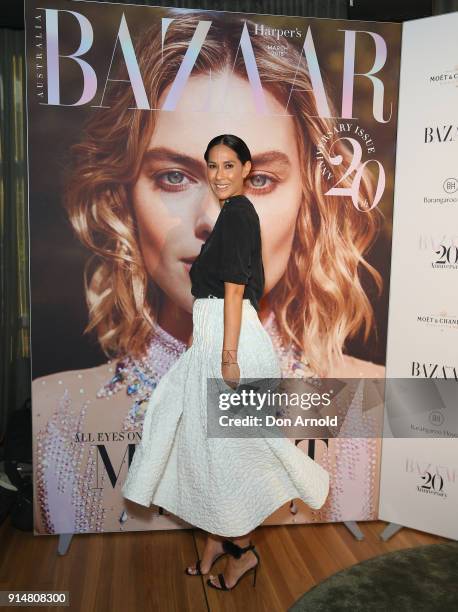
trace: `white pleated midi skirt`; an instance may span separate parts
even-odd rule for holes
[[[193,305],[193,342],[161,379],[151,396],[145,415],[141,442],[137,445],[122,492],[125,498],[147,507],[154,503],[185,521],[210,533],[226,537],[243,536],[258,526],[277,509],[290,500],[300,498],[313,509],[319,509],[325,502],[329,488],[329,473],[286,438],[207,438],[207,378],[221,378],[221,358],[224,329],[224,298],[196,298]],[[238,360],[241,378],[281,378],[280,365],[270,337],[262,325],[256,310],[248,299],[244,299],[238,350]]]

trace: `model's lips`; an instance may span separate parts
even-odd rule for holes
[[[228,184],[215,184],[215,187],[219,190],[223,190],[227,189],[230,185]]]
[[[187,272],[189,274],[191,268],[194,261],[195,261],[196,257],[190,257],[188,258],[183,258],[182,261]]]

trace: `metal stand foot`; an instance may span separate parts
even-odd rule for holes
[[[58,547],[58,554],[62,556],[63,555],[67,554],[73,535],[72,533],[67,533],[69,534],[60,534],[59,536]]]
[[[403,526],[393,523],[389,523],[385,528],[379,535],[380,539],[384,541],[386,541],[403,528]]]
[[[344,524],[351,533],[352,533],[356,540],[360,541],[364,540],[364,535],[360,529],[356,521],[345,521]]]

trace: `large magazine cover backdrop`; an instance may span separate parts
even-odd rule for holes
[[[38,534],[183,528],[190,526],[160,507],[144,508],[125,502],[120,491],[141,432],[145,409],[158,381],[183,352],[193,327],[189,267],[216,221],[220,206],[207,186],[203,153],[210,138],[221,133],[234,133],[245,139],[253,154],[253,169],[245,189],[260,215],[266,285],[259,315],[278,352],[284,376],[348,377],[384,377],[384,370],[401,29],[400,25],[54,0],[26,2],[28,129],[31,259],[35,528]],[[314,512],[299,500],[291,500],[264,522],[279,524],[376,519],[378,506],[380,439],[347,439],[343,440],[290,440],[331,472],[331,490],[324,508]]]

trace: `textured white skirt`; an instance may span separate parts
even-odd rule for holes
[[[217,298],[197,298],[193,306],[193,344],[179,358],[162,378],[151,396],[145,415],[141,442],[137,446],[122,492],[125,498],[148,507],[154,503],[191,524],[213,534],[228,537],[242,536],[254,529],[282,505],[292,499],[300,498],[313,509],[319,509],[325,502],[329,488],[329,473],[286,438],[207,438],[207,378],[221,378],[221,357],[224,327],[224,300]],[[281,370],[271,339],[261,323],[256,310],[248,299],[244,299],[238,350],[238,360],[241,378],[281,378]]]

